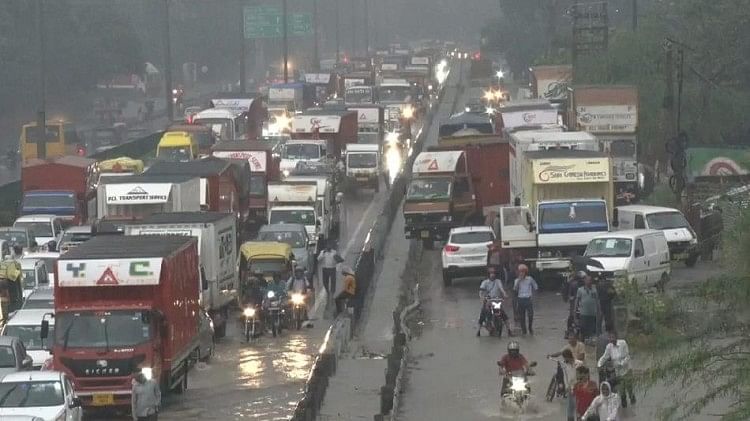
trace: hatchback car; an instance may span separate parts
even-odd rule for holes
[[[444,285],[449,286],[455,278],[471,276],[481,276],[486,274],[488,250],[495,240],[495,234],[489,226],[471,226],[469,227],[460,227],[451,229],[447,242],[442,251],[442,272]]]
[[[33,358],[27,354],[25,346],[18,337],[8,336],[0,336],[0,378],[11,373],[22,371],[31,370],[33,366]]]
[[[77,246],[83,242],[88,241],[92,236],[92,228],[89,224],[85,226],[76,226],[70,227],[63,233],[59,248],[60,252],[63,253],[72,248]]]
[[[314,251],[310,243],[308,235],[305,226],[300,224],[272,224],[262,226],[259,231],[257,241],[271,241],[289,244],[295,257],[297,267],[303,267],[307,272],[309,277],[312,275],[314,267]]]
[[[3,398],[0,402],[0,420],[10,416],[33,415],[42,421],[81,421],[83,416],[82,405],[74,390],[70,379],[63,373],[56,371],[36,371],[24,373],[16,373],[5,376],[0,382],[0,394]]]
[[[52,345],[51,341],[54,336],[54,319],[48,315],[52,312],[45,309],[23,309],[14,313],[2,330],[2,336],[11,336],[19,338],[23,343],[27,353],[33,360],[32,366],[36,369],[40,368],[51,356],[50,350]],[[41,323],[43,319],[49,320],[50,332],[46,340],[41,338]]]

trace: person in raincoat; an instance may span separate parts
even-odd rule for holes
[[[609,383],[605,381],[600,384],[600,394],[591,403],[591,404],[584,414],[582,418],[585,421],[595,420],[604,421],[620,421],[620,398],[617,393],[612,392],[612,389]]]
[[[0,262],[0,312],[3,324],[7,322],[9,313],[20,308],[23,300],[22,289],[22,270],[19,262],[10,257]]]

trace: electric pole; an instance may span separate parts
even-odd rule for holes
[[[288,13],[287,0],[282,0],[282,20],[283,42],[283,63],[284,83],[288,83],[289,80],[288,73]]]
[[[364,21],[365,19],[364,25],[365,33],[364,31],[365,52],[365,56],[369,55],[370,48],[369,31],[370,28],[369,23],[369,13],[368,0],[363,0],[364,16]]]
[[[170,18],[169,11],[170,7],[169,0],[163,0],[163,28],[164,58],[165,62],[164,67],[165,96],[166,102],[166,110],[169,122],[171,122],[174,117],[173,111],[172,72],[171,47],[170,34]]]
[[[39,50],[39,107],[37,114],[37,134],[36,138],[37,146],[37,157],[40,159],[46,159],[46,145],[47,141],[46,120],[46,43],[45,0],[37,0],[37,22],[38,26]]]
[[[239,7],[240,25],[239,31],[240,37],[240,65],[239,67],[240,77],[239,89],[242,94],[247,93],[246,86],[247,75],[246,70],[246,44],[244,26],[245,26],[244,5],[244,0],[239,0],[238,3]]]
[[[339,64],[340,60],[340,19],[339,0],[335,0],[335,32],[336,54],[336,64]]]
[[[632,0],[632,29],[634,32],[637,31],[638,23],[638,0]]]
[[[356,18],[356,9],[357,11],[356,4],[357,0],[352,0],[351,13],[352,41],[352,46],[350,55],[353,57],[356,55],[356,23],[357,19]]]
[[[313,68],[316,72],[320,70],[319,46],[318,23],[318,0],[313,0],[313,34],[314,38],[313,53],[313,59],[314,61]]]

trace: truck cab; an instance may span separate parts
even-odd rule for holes
[[[324,139],[293,139],[286,142],[283,148],[281,156],[280,169],[282,177],[287,177],[295,170],[300,162],[310,162],[315,163],[322,162],[327,156],[329,152],[329,142]]]
[[[438,152],[422,152],[415,159],[412,170],[413,176],[407,188],[403,209],[406,238],[417,238],[422,240],[425,246],[431,247],[435,239],[446,239],[451,228],[464,225],[476,212],[476,198],[471,176],[468,171],[466,157],[464,151],[442,151]]]
[[[349,184],[354,187],[360,187],[373,188],[375,192],[379,192],[379,187],[381,168],[380,149],[378,145],[374,144],[348,144],[345,153],[346,173],[346,177]]]
[[[311,243],[316,246],[321,240],[326,240],[316,203],[318,195],[317,190],[317,184],[296,184],[274,183],[268,186],[269,195],[268,224],[293,223],[304,225],[307,230]]]
[[[320,232],[324,234],[326,238],[330,238],[338,231],[340,224],[340,206],[341,198],[335,190],[333,180],[328,176],[320,174],[318,175],[307,175],[295,174],[285,178],[284,183],[292,185],[298,185],[302,184],[315,185],[317,189],[316,206],[316,210],[320,224]]]

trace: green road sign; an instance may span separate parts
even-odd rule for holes
[[[289,27],[289,35],[296,36],[304,36],[312,34],[312,19],[310,13],[301,13],[297,14],[293,14],[289,15],[289,19],[288,23]]]
[[[280,8],[265,6],[254,6],[243,8],[244,26],[245,39],[270,38],[278,38],[282,36],[282,14]]]

